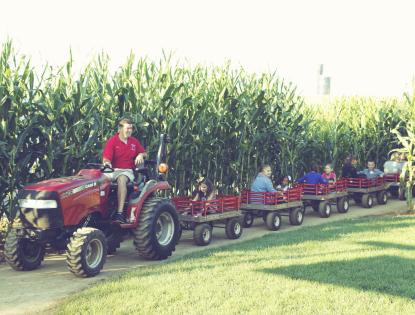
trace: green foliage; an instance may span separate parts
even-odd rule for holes
[[[160,131],[169,133],[173,141],[169,148],[170,181],[174,188],[174,193],[187,193],[199,174],[210,176],[221,193],[237,192],[250,184],[261,162],[271,164],[276,178],[288,174],[296,177],[304,172],[313,159],[339,162],[347,152],[353,151],[364,159],[369,154],[374,155],[380,163],[394,144],[389,130],[405,118],[406,110],[395,100],[376,101],[364,99],[344,99],[336,101],[323,112],[319,107],[306,105],[293,86],[284,82],[274,74],[252,75],[241,69],[234,69],[228,63],[222,67],[207,68],[203,66],[187,67],[172,66],[169,54],[157,63],[130,55],[125,64],[114,74],[109,73],[107,56],[99,55],[78,75],[74,75],[72,56],[62,68],[45,67],[42,71],[34,69],[29,59],[16,53],[9,41],[0,50],[0,202],[0,213],[12,214],[16,191],[25,184],[53,177],[74,174],[89,162],[98,162],[106,139],[116,131],[116,120],[122,116],[129,116],[135,121],[136,129],[135,133],[153,157],[157,148]]]
[[[408,206],[408,210],[411,212],[415,211],[415,206],[413,198],[413,188],[415,184],[415,124],[413,119],[409,119],[408,122],[404,121],[404,127],[402,132],[397,129],[392,131],[397,138],[401,147],[401,148],[392,150],[395,152],[402,153],[407,157],[407,161],[404,165],[401,174],[401,184],[405,190],[405,194]],[[412,96],[405,94],[405,97],[410,109],[415,113],[415,84]]]

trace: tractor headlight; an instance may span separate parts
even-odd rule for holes
[[[57,204],[56,200],[46,200],[28,199],[19,199],[18,202],[19,206],[23,208],[29,208],[44,209],[57,208]]]

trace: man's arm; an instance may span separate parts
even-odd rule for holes
[[[267,178],[265,182],[267,192],[277,192],[276,188],[275,190],[272,183],[270,179]]]
[[[297,180],[298,183],[304,183],[306,178],[306,176],[304,176],[298,179]]]
[[[110,138],[106,143],[104,148],[103,153],[102,160],[104,165],[106,164],[110,165],[111,168],[112,166],[111,162],[112,164],[113,152],[113,144],[111,140]]]
[[[145,149],[137,139],[137,150],[138,154],[135,159],[135,165],[143,164],[144,163],[144,159],[147,158],[147,153]]]

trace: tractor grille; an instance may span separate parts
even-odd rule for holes
[[[57,204],[57,208],[36,208],[20,207],[19,215],[21,219],[24,226],[37,229],[44,230],[55,228],[59,228],[63,226],[63,221],[62,210],[60,205],[58,193],[53,191],[45,191],[25,190],[21,190],[18,194],[18,200],[24,199],[33,200],[55,200]]]

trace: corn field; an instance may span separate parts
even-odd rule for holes
[[[402,122],[413,118],[413,111],[403,99],[376,100],[360,98],[339,99],[324,107],[305,103],[297,94],[294,86],[272,73],[255,75],[227,64],[222,67],[180,67],[173,65],[168,55],[158,62],[135,58],[132,54],[116,73],[109,73],[107,56],[102,54],[95,59],[78,75],[74,75],[72,58],[61,68],[47,66],[40,71],[35,69],[28,58],[15,52],[11,42],[2,45],[0,53],[0,214],[10,214],[15,202],[13,197],[17,189],[28,183],[48,178],[73,174],[90,162],[99,162],[104,141],[116,131],[116,120],[125,115],[135,120],[135,134],[154,158],[160,132],[167,132],[172,138],[168,159],[170,167],[169,180],[176,194],[188,193],[199,175],[207,176],[213,180],[221,193],[236,192],[250,184],[260,164],[269,163],[273,167],[275,180],[286,174],[296,177],[304,172],[313,160],[332,161],[339,167],[344,156],[350,152],[357,154],[362,163],[370,156],[382,164],[389,151],[397,145],[391,130]]]

